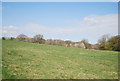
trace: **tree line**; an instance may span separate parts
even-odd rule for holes
[[[81,48],[90,49],[105,50],[107,50],[120,51],[120,35],[115,36],[111,36],[111,37],[108,35],[104,35],[100,38],[96,44],[90,44],[87,39],[84,39],[78,42],[74,42],[70,40],[66,40],[66,41],[58,39],[46,39],[46,41],[43,37],[43,35],[39,34],[35,35],[33,38],[29,38],[27,35],[21,34],[16,37],[17,38],[12,37],[6,38],[7,37],[2,37],[2,40],[13,40],[26,42],[35,43],[44,44],[55,45],[69,47]]]

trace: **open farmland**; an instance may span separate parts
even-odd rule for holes
[[[3,47],[2,52],[3,50],[3,57],[2,55],[3,65],[3,79],[90,79],[88,78],[93,79],[91,78],[98,79],[117,79],[118,77],[117,70],[118,72],[118,52],[114,51],[110,51],[92,50],[84,49],[67,47],[57,46],[41,44],[30,43],[7,40],[3,40],[5,41],[2,41]]]

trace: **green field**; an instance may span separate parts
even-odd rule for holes
[[[2,69],[3,73],[3,79],[117,79],[118,77],[118,52],[114,51],[109,51],[91,50],[83,49],[79,48],[75,48],[58,46],[49,45],[41,44],[29,43],[13,41],[8,40],[4,40],[3,42],[2,40],[3,47],[2,52],[3,50],[3,57],[2,55],[3,65]]]

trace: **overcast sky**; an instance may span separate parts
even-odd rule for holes
[[[118,34],[118,16],[117,18],[118,12],[118,7],[117,2],[3,2],[2,5],[3,16],[2,14],[3,20],[2,19],[3,24],[3,36],[8,37],[13,36],[11,37],[15,37],[18,35],[23,33],[30,37],[32,37],[37,34],[43,34],[45,39],[51,39],[49,38],[55,39],[70,40],[75,41],[79,41],[85,38],[89,40],[90,43],[96,43],[99,38],[103,35],[105,34],[116,35]]]

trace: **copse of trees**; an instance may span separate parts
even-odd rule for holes
[[[109,35],[106,35],[108,34],[102,36],[98,41],[98,43],[94,44],[95,45],[89,43],[87,39],[84,39],[79,42],[73,42],[70,40],[65,40],[67,41],[56,39],[49,39],[45,40],[43,37],[43,35],[39,34],[35,35],[33,38],[29,38],[29,37],[23,34],[21,34],[16,37],[17,38],[12,37],[8,38],[2,37],[2,40],[14,40],[26,42],[35,43],[44,44],[55,45],[69,47],[83,48],[87,49],[91,49],[104,50],[109,50],[120,51],[120,35],[110,37]]]
[[[45,43],[45,39],[43,39],[43,35],[39,34],[35,35],[33,38],[29,38],[29,37],[23,34],[21,34],[17,36],[16,39],[16,40],[26,42],[35,43],[39,43],[40,44]],[[12,40],[12,39],[11,38],[11,40]]]
[[[13,37],[11,37],[10,40],[15,40],[15,38]]]
[[[6,40],[6,38],[4,37],[2,37],[2,40]]]
[[[106,49],[109,50],[120,51],[120,35],[116,36],[114,36],[110,38],[107,42],[105,46]]]
[[[98,40],[98,44],[96,45],[98,45],[98,49],[103,50],[107,50],[120,51],[120,35],[109,37],[109,35],[104,35],[101,37],[102,38]]]

